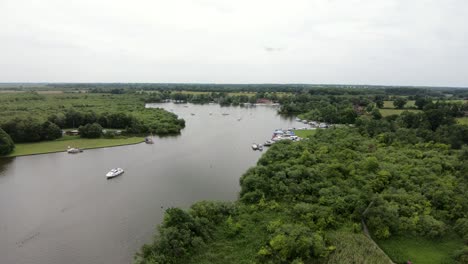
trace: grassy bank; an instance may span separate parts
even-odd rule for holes
[[[394,237],[387,240],[378,241],[379,246],[397,263],[404,263],[408,260],[415,264],[421,263],[428,264],[444,264],[453,263],[453,259],[450,258],[452,253],[463,246],[463,241],[459,238],[454,236],[442,239],[432,240],[420,237]]]
[[[53,141],[46,141],[34,143],[24,143],[16,144],[14,151],[7,157],[10,157],[48,153],[65,151],[68,146],[73,147],[77,147],[83,149],[87,149],[126,145],[139,143],[144,141],[144,137],[126,137],[111,139],[102,138],[96,139],[84,139],[77,136],[64,136],[63,138]]]
[[[306,138],[311,135],[314,135],[316,132],[316,130],[294,130],[294,133],[298,136],[302,138]]]
[[[464,125],[468,125],[468,117],[460,117],[462,118],[457,118],[457,122],[460,124]]]
[[[385,109],[379,109],[380,112],[384,117],[392,115],[399,115],[403,112],[405,111],[414,112],[421,112],[421,110],[413,109],[389,109],[383,108]]]

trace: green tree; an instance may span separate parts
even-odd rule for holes
[[[261,263],[290,263],[295,260],[298,261],[306,261],[312,258],[324,257],[328,253],[325,246],[325,242],[322,236],[313,232],[310,228],[300,225],[285,224],[276,230],[267,245],[262,248],[257,254],[258,258]]]
[[[404,107],[406,104],[408,100],[406,98],[402,97],[397,97],[399,98],[394,99],[393,104],[395,108],[400,109],[404,108]]]
[[[78,130],[79,130],[80,136],[84,138],[99,138],[102,134],[102,130],[103,130],[102,126],[97,123],[92,123],[94,124],[87,124],[83,126],[80,126]]]
[[[41,139],[44,140],[54,140],[58,138],[62,137],[62,130],[55,124],[48,121],[47,121],[43,123],[41,129]]]
[[[418,97],[417,97],[415,101],[415,106],[416,104],[417,108],[421,110],[424,109],[425,106],[432,103],[432,100],[430,98]]]
[[[375,96],[375,97],[374,101],[377,107],[379,108],[383,108],[384,106],[384,98],[381,96]]]
[[[15,146],[13,141],[11,138],[4,130],[0,128],[0,155],[6,155],[12,152]]]

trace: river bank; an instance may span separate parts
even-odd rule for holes
[[[80,138],[79,136],[65,136],[57,140],[51,141],[47,141],[31,143],[20,143],[15,145],[15,150],[6,157],[12,157],[43,154],[58,152],[65,152],[68,147],[76,147],[82,149],[89,149],[111,147],[135,144],[139,143],[144,142],[144,137],[122,137],[110,139],[105,138],[91,139]]]

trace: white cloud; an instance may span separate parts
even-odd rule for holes
[[[254,1],[189,0],[157,1],[90,0],[72,1],[48,0],[0,0],[0,82],[16,81],[103,82],[190,82],[251,83],[277,82],[284,83],[357,83],[468,86],[468,77],[465,73],[468,65],[468,2],[461,0],[438,1],[434,0],[330,0]]]

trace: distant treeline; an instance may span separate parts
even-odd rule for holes
[[[350,85],[328,84],[201,84],[151,83],[55,83],[53,84],[47,84],[47,86],[54,90],[59,89],[68,90],[72,89],[79,90],[88,90],[92,92],[109,92],[118,93],[133,92],[137,90],[150,91],[188,91],[211,92],[283,92],[298,93],[306,91],[318,95],[367,95],[371,94],[390,95],[398,95],[402,96],[411,95],[420,95],[438,97],[442,98],[448,96],[460,99],[468,98],[468,89],[463,88],[443,87],[382,86],[374,85]]]

